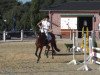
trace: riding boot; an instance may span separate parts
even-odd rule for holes
[[[49,39],[45,39],[45,45],[47,45],[49,41],[47,40]]]

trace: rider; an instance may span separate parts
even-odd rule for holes
[[[39,26],[41,33],[45,33],[45,34],[47,38],[46,40],[45,38],[45,42],[48,43],[48,40],[49,42],[52,38],[49,32],[52,32],[51,26],[51,22],[49,20],[49,16],[47,16],[37,24]],[[55,48],[55,50],[59,52],[60,51],[57,47],[56,42],[53,43],[53,44]],[[53,23],[52,24],[58,27],[59,26]],[[55,41],[55,40],[54,39],[54,41]]]
[[[46,36],[48,41],[50,41],[52,38],[49,33],[49,32],[51,29],[51,24],[49,20],[49,16],[47,16],[37,24],[39,26],[41,33],[45,33]]]

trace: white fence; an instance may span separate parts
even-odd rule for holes
[[[92,51],[92,59],[93,57],[92,62],[93,62],[100,65],[100,61],[97,59],[100,59],[100,48],[93,48]]]
[[[92,31],[88,31],[88,35],[90,36],[95,35],[96,40],[97,39],[100,39],[100,31],[99,30],[96,30]],[[61,31],[61,33],[66,33],[67,34],[68,33],[70,35],[65,35],[65,38],[70,39],[72,39],[73,35],[71,34],[73,34],[73,30],[68,30],[70,31]],[[82,36],[82,31],[80,31],[74,30],[75,34],[76,39],[77,38],[81,38]],[[61,35],[62,37],[62,34]]]
[[[21,41],[25,40],[34,39],[36,37],[34,32],[32,31],[26,31],[20,30],[22,31],[14,31],[10,32],[12,31],[8,32],[6,31],[0,32],[0,40],[4,42],[6,42],[8,40],[12,40]]]
[[[6,40],[8,40],[8,36],[6,35],[9,33],[12,35],[11,40],[13,40],[13,36],[17,37],[18,36],[18,38],[16,38],[16,40],[20,40],[22,41],[31,38],[32,39],[33,38],[34,39],[35,38],[35,33],[33,31],[23,31],[22,29],[21,31],[15,31],[15,32],[6,32],[6,31],[4,31],[0,33],[0,39],[3,40],[5,42]],[[95,36],[96,39],[100,39],[99,31],[98,30],[95,30],[95,31],[89,31],[89,36]],[[66,38],[64,38],[64,39],[71,39],[71,41],[73,36],[72,34],[73,34],[73,31],[64,31],[65,33],[68,33],[69,32],[69,36],[66,36]],[[82,33],[82,31],[78,31],[76,30],[74,31],[75,32],[75,40],[78,40],[82,38],[79,38],[79,33]],[[56,38],[58,38],[58,39],[63,39],[63,38],[61,38],[61,35],[56,35]],[[82,34],[81,34],[81,37],[82,37]],[[30,34],[31,32],[32,34]],[[16,33],[16,34],[13,34]],[[29,37],[29,38],[26,37]],[[28,34],[26,35],[26,34]],[[1,35],[3,35],[1,36]],[[29,35],[27,36],[27,35]],[[30,34],[30,35],[29,34]],[[16,36],[15,35],[16,35]],[[9,40],[10,40],[10,39]]]

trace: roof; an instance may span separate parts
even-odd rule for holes
[[[96,2],[93,1],[89,2],[68,2],[56,5],[52,5],[46,8],[42,8],[41,11],[62,11],[75,10],[100,10],[100,2]]]

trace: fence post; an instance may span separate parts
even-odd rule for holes
[[[95,31],[93,30],[91,35],[92,37],[92,47],[94,47],[94,43],[95,37]]]
[[[72,41],[72,30],[70,28],[70,38]]]
[[[6,31],[3,31],[3,41],[6,42]]]
[[[76,70],[81,70],[88,71],[92,69],[87,66],[86,53],[86,33],[84,33],[84,65],[78,69]]]
[[[21,30],[21,41],[23,41],[23,30]]]
[[[73,60],[68,63],[69,64],[74,64],[75,65],[81,63],[75,60],[75,34],[74,29],[72,33],[73,33],[73,48],[72,46],[73,52]]]
[[[78,31],[76,29],[76,39],[75,37],[76,42],[76,46],[78,46]]]
[[[93,39],[95,36],[95,32],[96,31],[92,30],[92,34],[91,35]]]
[[[89,61],[91,64],[92,60],[92,56],[93,58],[92,53],[92,46],[93,48],[92,44],[93,46],[92,42],[92,38],[93,37],[89,36],[89,54],[90,58]]]

